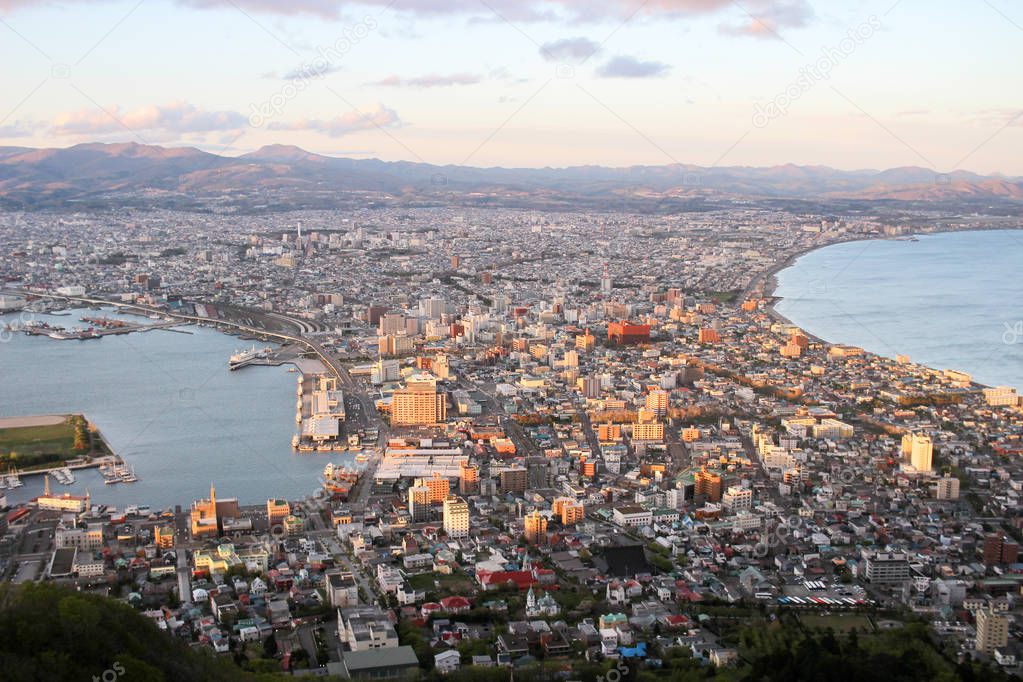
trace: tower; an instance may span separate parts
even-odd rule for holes
[[[609,296],[612,292],[612,282],[609,270],[609,262],[604,262],[603,267],[601,281],[601,293],[605,296]]]

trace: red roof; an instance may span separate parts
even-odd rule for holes
[[[499,571],[491,573],[483,573],[479,575],[480,584],[484,586],[495,585],[503,585],[509,583],[513,583],[521,589],[527,589],[531,586],[537,583],[531,571]]]
[[[452,597],[447,597],[440,600],[440,605],[446,610],[454,610],[467,609],[471,608],[471,603],[467,598],[460,596],[450,596]]]

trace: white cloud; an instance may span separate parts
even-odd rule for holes
[[[649,78],[665,76],[670,70],[670,66],[661,62],[651,61],[644,61],[628,56],[615,56],[597,70],[598,75],[607,78]]]
[[[427,88],[477,84],[482,81],[482,77],[478,75],[469,73],[445,74],[432,74],[410,78],[402,78],[396,75],[389,76],[379,81],[369,84],[378,86],[391,87]]]
[[[340,137],[351,133],[378,128],[391,128],[399,126],[401,122],[397,113],[393,110],[379,103],[373,110],[361,111],[355,110],[331,119],[319,119],[307,118],[292,122],[271,122],[268,129],[282,131],[313,131],[333,137]]]
[[[126,112],[117,106],[87,109],[58,114],[53,123],[53,133],[60,135],[92,135],[127,131],[157,131],[179,133],[197,133],[238,129],[247,124],[245,117],[239,113],[231,111],[206,111],[186,102],[176,102],[163,105],[154,105]]]
[[[540,54],[546,61],[571,62],[582,62],[601,51],[601,45],[585,37],[574,37],[546,43],[540,47]]]

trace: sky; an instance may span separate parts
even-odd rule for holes
[[[234,156],[271,144],[288,144],[326,155],[483,166],[659,165],[677,163],[724,166],[823,165],[846,169],[921,166],[944,174],[956,169],[1023,177],[1023,114],[1019,67],[1023,62],[1023,4],[1010,0],[373,0],[356,3],[321,0],[0,0],[0,146],[63,147],[90,141],[190,146]]]

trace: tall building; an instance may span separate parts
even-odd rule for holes
[[[500,485],[502,492],[510,492],[520,494],[524,493],[527,487],[528,477],[527,469],[520,467],[506,469],[500,473]]]
[[[960,483],[959,479],[947,474],[938,480],[935,495],[936,499],[941,500],[955,500],[959,498],[960,487]]]
[[[566,497],[559,497],[554,500],[552,504],[552,509],[555,515],[559,517],[563,526],[572,526],[581,521],[585,518],[585,508],[582,503],[572,498]]]
[[[1008,617],[1003,613],[997,612],[989,604],[976,612],[976,650],[989,655],[993,654],[995,650],[1006,646],[1008,639]]]
[[[646,395],[645,402],[646,409],[653,411],[658,417],[662,417],[666,415],[669,401],[669,395],[667,391],[658,389],[651,391]]]
[[[902,450],[904,457],[906,457],[913,468],[919,472],[928,473],[932,471],[932,461],[933,445],[930,437],[925,434],[904,434],[902,441]]]
[[[720,502],[722,494],[722,485],[721,476],[705,469],[702,469],[694,475],[695,483],[695,495],[704,495],[707,501],[714,502]]]
[[[613,289],[613,285],[608,263],[604,263],[602,271],[601,282],[601,292],[605,297],[611,295]]]
[[[416,478],[413,486],[426,488],[428,497],[428,503],[437,503],[442,502],[450,496],[450,482],[448,478],[442,476],[435,471],[430,478]]]
[[[391,425],[434,425],[446,420],[446,395],[437,391],[435,379],[418,378],[407,382],[406,387],[394,392],[391,405]]]
[[[464,499],[452,496],[445,500],[443,504],[443,527],[448,536],[452,538],[461,538],[469,536],[469,510],[468,505]]]
[[[524,517],[524,533],[527,541],[532,544],[542,544],[546,542],[547,527],[548,523],[547,518],[538,511],[534,511]]]
[[[421,316],[427,319],[440,319],[446,311],[446,304],[445,299],[438,297],[425,298],[420,300],[419,307]]]
[[[982,551],[984,564],[990,566],[995,565],[1015,563],[1018,558],[1019,547],[1017,543],[1010,540],[1000,533],[989,533],[985,538]]]
[[[290,505],[286,500],[268,499],[267,504],[267,518],[269,526],[272,527],[284,521],[291,513]]]
[[[471,495],[479,492],[479,467],[466,463],[461,466],[459,484],[459,492],[463,495]]]
[[[408,491],[408,501],[409,513],[414,523],[427,522],[430,518],[430,493],[428,487],[421,485],[412,485]]]

